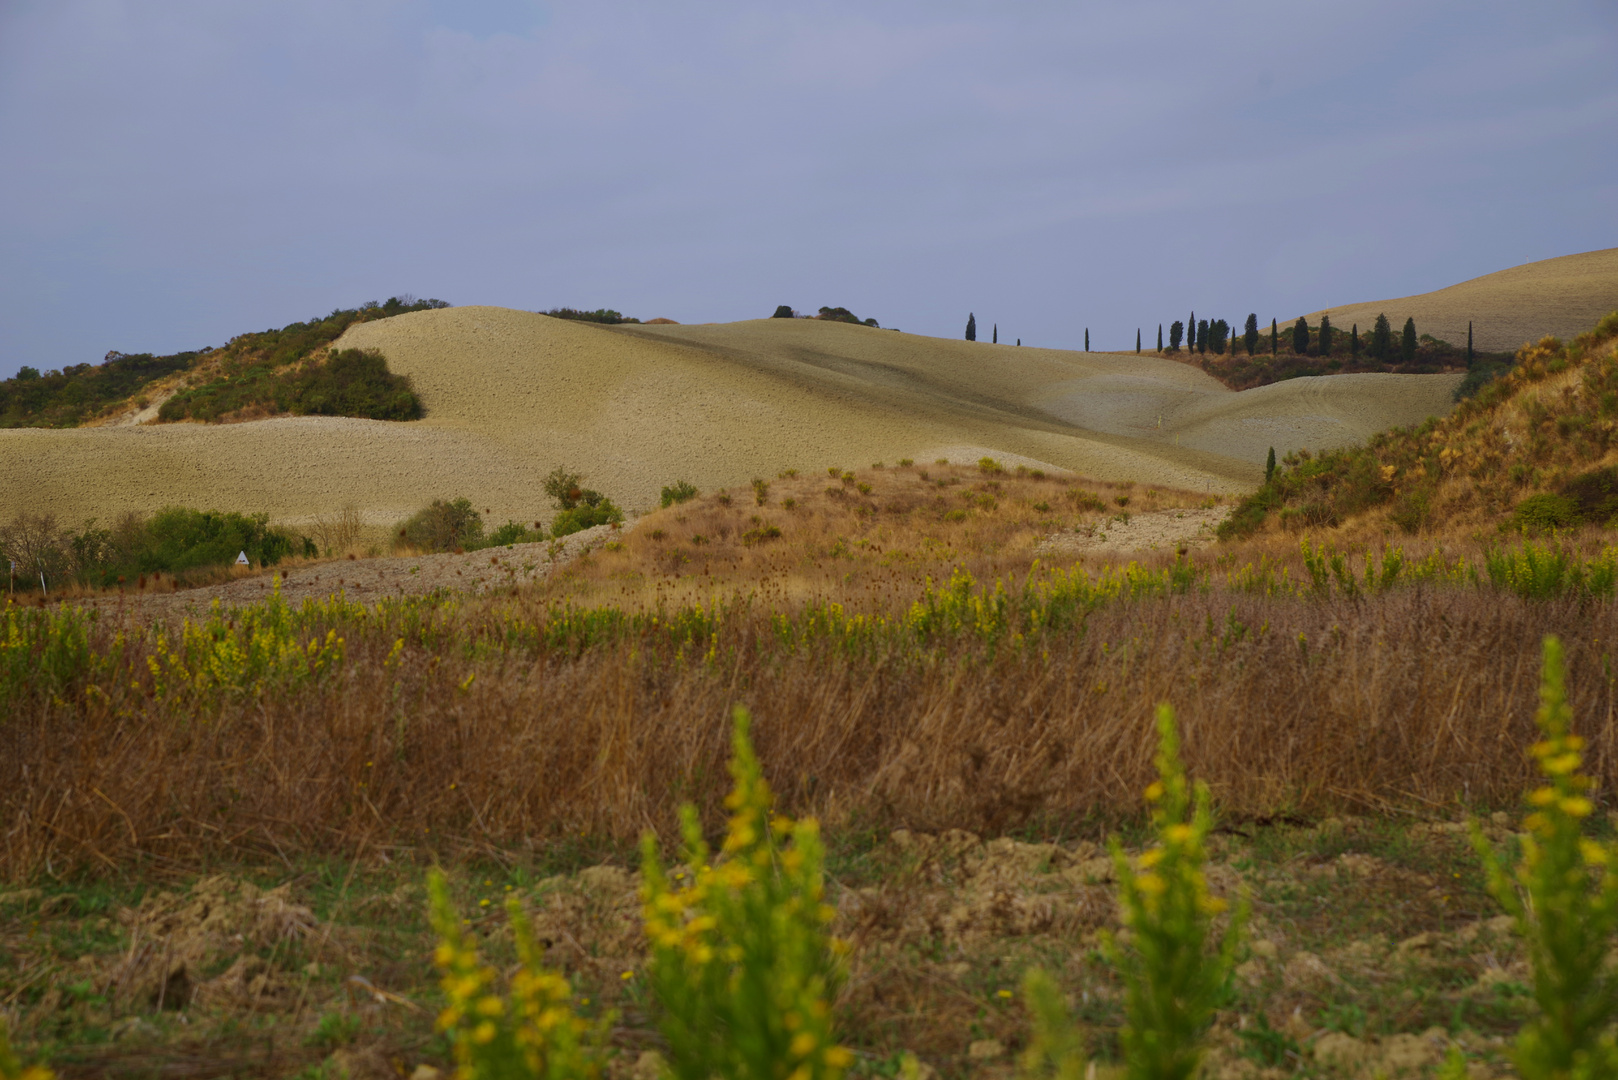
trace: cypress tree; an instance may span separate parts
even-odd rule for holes
[[[1163,325],[1159,323],[1157,339],[1157,352],[1161,353],[1163,350]]]
[[[1259,341],[1260,335],[1256,313],[1250,313],[1246,320],[1244,328],[1244,341],[1248,355],[1256,355],[1257,346]]]
[[[1402,331],[1401,352],[1402,358],[1405,363],[1411,363],[1415,357],[1418,341],[1415,325],[1412,317],[1408,317]]]
[[[1319,355],[1323,357],[1329,356],[1332,346],[1332,340],[1333,330],[1328,316],[1323,314],[1319,329]]]
[[[1469,320],[1468,328],[1467,351],[1467,364],[1470,369],[1474,359],[1473,342],[1473,322]]]
[[[1084,347],[1086,352],[1090,352],[1090,338],[1088,328],[1085,328],[1084,337]]]
[[[1225,353],[1227,341],[1229,334],[1229,325],[1223,318],[1211,322],[1209,326],[1209,345],[1217,356]]]
[[[1293,328],[1292,337],[1292,351],[1298,355],[1305,355],[1308,349],[1309,339],[1309,330],[1304,317],[1299,317]]]
[[[1270,349],[1272,357],[1276,356],[1278,352],[1278,338],[1277,321],[1273,317],[1270,338]]]
[[[996,344],[998,340],[997,329],[997,323],[992,324],[992,339],[991,343]]]
[[[1273,477],[1277,467],[1276,455],[1274,447],[1270,446],[1265,468],[1265,483],[1268,484]]]
[[[1137,354],[1140,354],[1142,350],[1142,341],[1140,328],[1137,328],[1137,341],[1136,350]]]
[[[977,337],[977,332],[974,314],[970,313],[965,333],[965,340],[970,341],[976,341]]]
[[[1392,350],[1391,327],[1385,314],[1379,314],[1375,322],[1371,336],[1369,354],[1373,359],[1384,362],[1390,358]]]
[[[1196,351],[1200,354],[1206,355],[1208,345],[1209,321],[1205,319],[1198,322],[1196,328]]]
[[[1180,321],[1176,320],[1170,324],[1169,333],[1169,351],[1174,352],[1178,351],[1184,336],[1185,325]]]
[[[1352,325],[1350,344],[1351,355],[1357,359],[1360,352],[1360,341],[1357,329],[1357,322]]]

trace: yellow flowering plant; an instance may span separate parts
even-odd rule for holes
[[[1084,1080],[1088,1072],[1088,1061],[1081,1029],[1073,1021],[1057,984],[1049,974],[1039,967],[1026,971],[1022,985],[1024,1001],[1032,1020],[1032,1033],[1021,1060],[1020,1075],[1028,1080]]]
[[[660,1004],[660,1026],[668,1044],[668,1073],[679,1080],[837,1080],[853,1059],[849,1051],[836,1043],[830,1004],[842,980],[841,945],[828,935],[827,925],[835,913],[823,899],[823,850],[816,821],[773,816],[773,797],[751,746],[747,710],[735,709],[731,771],[735,786],[725,802],[731,816],[721,851],[713,858],[694,807],[681,808],[684,869],[673,876],[662,866],[654,837],[643,838],[644,923],[649,945],[648,981]]]
[[[1142,854],[1133,868],[1115,836],[1110,844],[1118,878],[1122,921],[1129,932],[1127,944],[1108,936],[1105,951],[1125,981],[1125,1024],[1120,1036],[1129,1080],[1188,1080],[1197,1073],[1203,1054],[1202,1042],[1217,1003],[1227,989],[1246,912],[1245,903],[1234,914],[1221,938],[1213,942],[1212,919],[1228,905],[1210,895],[1204,871],[1204,841],[1212,826],[1211,798],[1205,783],[1189,784],[1180,756],[1173,709],[1163,704],[1156,713],[1159,744],[1156,760],[1158,779],[1145,791],[1157,843]]]
[[[610,1016],[594,1024],[578,1016],[572,1007],[572,989],[565,977],[543,966],[530,923],[515,897],[507,905],[520,962],[511,977],[507,996],[496,991],[497,972],[480,959],[475,936],[464,924],[449,897],[444,876],[435,870],[430,876],[431,920],[438,941],[434,956],[447,1002],[436,1025],[452,1035],[458,1080],[595,1080],[601,1076]]]
[[[1519,1031],[1513,1057],[1523,1080],[1588,1080],[1618,1076],[1618,1049],[1611,1030],[1618,1013],[1618,974],[1608,960],[1618,926],[1618,874],[1612,869],[1618,850],[1584,836],[1583,822],[1592,812],[1591,779],[1581,771],[1584,740],[1571,732],[1571,711],[1566,700],[1563,649],[1556,636],[1544,639],[1539,708],[1535,719],[1543,738],[1531,748],[1544,782],[1527,795],[1531,810],[1523,822],[1520,859],[1512,869],[1505,867],[1475,822],[1472,838],[1488,874],[1490,892],[1515,921],[1531,961],[1538,1014]]]
[[[55,1075],[52,1070],[42,1065],[23,1066],[15,1054],[10,1043],[8,1030],[4,1018],[0,1015],[0,1080],[55,1080]]]

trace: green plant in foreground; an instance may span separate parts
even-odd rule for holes
[[[55,1075],[53,1071],[42,1065],[23,1066],[11,1047],[7,1026],[3,1016],[0,1016],[0,1080],[55,1080]]]
[[[1031,1038],[1021,1060],[1021,1075],[1029,1079],[1051,1077],[1055,1080],[1079,1080],[1086,1076],[1087,1060],[1082,1034],[1071,1018],[1056,982],[1043,970],[1034,967],[1024,975],[1023,996],[1032,1020]]]
[[[816,821],[772,816],[773,798],[750,743],[748,713],[739,707],[734,714],[732,773],[736,785],[725,802],[732,815],[719,858],[711,859],[694,806],[681,807],[684,868],[665,872],[653,837],[643,839],[645,929],[650,947],[647,978],[661,1005],[661,1028],[668,1044],[669,1074],[681,1080],[836,1080],[852,1061],[851,1052],[835,1043],[830,1003],[841,980],[840,946],[824,929],[835,912],[823,902],[822,846]]]
[[[1584,739],[1571,733],[1571,711],[1566,702],[1562,645],[1554,635],[1544,639],[1539,710],[1535,719],[1544,737],[1531,748],[1545,782],[1530,793],[1520,862],[1508,871],[1475,823],[1472,838],[1488,872],[1490,892],[1514,920],[1529,953],[1539,1014],[1520,1029],[1513,1057],[1523,1080],[1584,1080],[1618,1075],[1618,1046],[1610,1029],[1618,1014],[1618,974],[1607,961],[1618,923],[1618,846],[1601,844],[1583,835],[1582,823],[1591,813],[1590,778],[1581,772]]]
[[[444,876],[435,870],[429,877],[432,923],[438,943],[434,954],[447,1004],[437,1020],[438,1029],[451,1033],[459,1080],[571,1080],[600,1077],[605,1057],[605,1042],[612,1018],[608,1015],[592,1025],[573,1011],[571,987],[563,975],[543,967],[531,925],[515,898],[507,904],[520,964],[510,979],[509,998],[495,993],[496,972],[479,958],[475,935],[464,925],[450,899]]]
[[[1156,761],[1159,778],[1145,791],[1158,844],[1143,853],[1133,869],[1116,836],[1109,842],[1120,884],[1122,921],[1130,933],[1127,943],[1108,937],[1105,950],[1125,981],[1125,1022],[1121,1035],[1127,1075],[1132,1080],[1185,1080],[1196,1075],[1203,1053],[1202,1040],[1229,979],[1246,914],[1245,903],[1237,911],[1219,940],[1212,943],[1212,921],[1227,905],[1209,894],[1204,870],[1204,840],[1212,826],[1211,799],[1205,783],[1189,784],[1180,757],[1173,710],[1164,704],[1157,711],[1159,746]]]

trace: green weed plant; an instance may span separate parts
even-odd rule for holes
[[[1535,719],[1543,737],[1531,749],[1544,782],[1527,795],[1532,811],[1525,817],[1520,860],[1508,870],[1475,823],[1472,837],[1488,873],[1490,892],[1514,920],[1530,957],[1538,1015],[1519,1030],[1513,1060],[1523,1080],[1593,1080],[1618,1076],[1618,1046],[1612,1031],[1618,1016],[1618,973],[1609,962],[1618,920],[1618,845],[1598,843],[1584,834],[1584,823],[1593,811],[1590,778],[1582,772],[1584,739],[1572,733],[1572,716],[1566,698],[1563,652],[1560,641],[1552,635],[1544,639],[1539,708]]]
[[[751,747],[748,712],[739,708],[734,713],[732,770],[735,786],[725,803],[732,814],[719,856],[709,850],[694,806],[682,807],[683,867],[670,871],[663,868],[654,837],[642,839],[644,917],[650,952],[647,976],[660,1005],[661,1027],[668,1044],[668,1073],[679,1080],[836,1080],[852,1062],[852,1054],[836,1042],[830,1005],[842,980],[841,946],[825,929],[835,913],[823,900],[823,849],[815,820],[794,821],[773,813],[773,797]]]
[[[1205,840],[1213,824],[1210,794],[1205,783],[1189,783],[1180,755],[1173,710],[1165,704],[1157,710],[1158,748],[1156,759],[1158,778],[1146,791],[1156,843],[1132,866],[1116,836],[1110,845],[1118,879],[1123,926],[1128,930],[1127,942],[1108,937],[1105,950],[1125,983],[1125,1021],[1121,1037],[1129,1080],[1189,1080],[1197,1074],[1203,1055],[1203,1041],[1216,1005],[1227,992],[1246,915],[1245,903],[1236,911],[1222,934],[1215,936],[1212,921],[1228,904],[1210,895],[1204,870]]]
[[[498,993],[499,974],[480,958],[476,936],[463,922],[450,899],[444,876],[435,870],[429,877],[431,920],[437,941],[434,958],[447,1004],[437,1019],[437,1028],[451,1036],[458,1080],[593,1080],[601,1076],[606,1057],[606,1039],[612,1019],[610,1014],[593,1023],[579,1016],[573,1007],[572,988],[564,976],[543,966],[531,925],[516,898],[506,905],[520,961],[505,994]]]

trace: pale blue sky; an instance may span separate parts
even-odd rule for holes
[[[1271,317],[1430,289],[1522,262],[1618,245],[1618,9],[1612,0],[1486,0],[999,2],[967,0],[811,0],[794,4],[493,0],[0,0],[0,374],[98,360],[107,350],[173,352],[399,293],[534,309],[570,305],[697,322],[766,316],[777,306],[842,305],[908,331],[958,337],[968,312],[1031,345],[1117,347],[1194,307],[1210,315]]]

